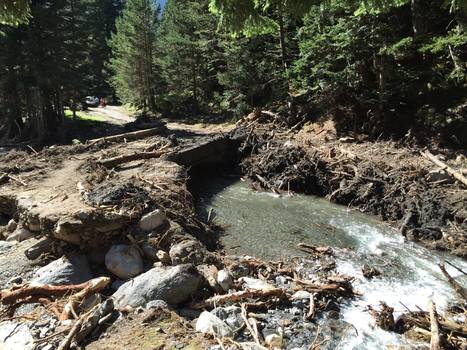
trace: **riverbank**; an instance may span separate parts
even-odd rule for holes
[[[326,197],[330,201],[376,215],[392,224],[406,239],[419,242],[433,249],[448,251],[460,257],[467,257],[467,199],[465,186],[427,158],[427,149],[414,146],[409,147],[395,141],[367,141],[360,135],[337,137],[331,121],[320,124],[310,124],[297,132],[279,126],[271,115],[265,115],[257,119],[253,113],[240,123],[237,131],[247,136],[241,150],[243,159],[240,165],[241,172],[261,187],[270,191],[290,191]],[[466,152],[441,149],[430,149],[447,165],[461,172],[467,168]]]
[[[246,152],[255,133],[238,129],[230,135],[199,133],[195,130],[170,130],[159,123],[151,129],[137,130],[121,135],[109,136],[80,145],[47,147],[41,150],[12,151],[0,156],[0,205],[3,259],[0,277],[2,309],[0,331],[7,346],[28,349],[66,349],[75,343],[84,348],[106,349],[130,343],[135,331],[143,325],[145,332],[138,331],[138,349],[152,349],[155,342],[164,348],[215,349],[305,348],[321,343],[331,347],[339,345],[339,337],[325,341],[335,330],[335,320],[343,303],[359,296],[359,291],[353,288],[353,278],[337,270],[335,251],[327,247],[304,246],[310,255],[297,259],[289,257],[273,262],[242,256],[226,256],[218,245],[221,222],[203,221],[198,217],[187,183],[196,168],[229,166],[236,165],[237,147]],[[344,334],[349,324],[339,321],[339,330]],[[156,316],[160,309],[172,311]],[[252,159],[244,156],[242,166]],[[15,338],[7,334],[17,332]]]

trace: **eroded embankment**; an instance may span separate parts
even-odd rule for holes
[[[243,159],[240,165],[241,172],[264,188],[273,191],[292,191],[325,197],[334,202],[358,209],[364,212],[378,215],[384,220],[392,222],[407,239],[421,242],[432,248],[449,251],[458,256],[467,257],[467,201],[465,188],[438,167],[421,155],[422,149],[404,147],[395,142],[382,141],[378,142],[368,142],[349,137],[339,139],[323,126],[318,132],[310,127],[296,133],[278,126],[273,122],[259,122],[246,119],[236,131],[246,137],[241,149]],[[444,150],[436,150],[436,154],[441,153],[456,168],[467,167],[466,158],[460,153]]]
[[[245,171],[254,167],[245,165],[262,152],[256,146],[276,151],[268,158],[294,153],[279,143],[280,138],[272,137],[266,143],[252,142],[253,138],[261,140],[256,131],[236,132],[227,137],[188,133],[176,134],[162,130],[159,135],[151,134],[132,140],[122,137],[97,141],[86,145],[47,148],[39,152],[11,152],[0,157],[0,212],[9,222],[0,229],[6,239],[1,245],[3,262],[12,261],[11,265],[3,264],[0,271],[10,271],[9,275],[0,273],[2,312],[0,335],[7,346],[27,349],[42,348],[45,344],[65,350],[72,342],[92,348],[118,348],[131,342],[134,330],[143,328],[138,349],[151,349],[155,343],[169,347],[201,349],[219,346],[229,349],[312,347],[337,332],[332,320],[339,311],[339,303],[358,294],[352,287],[353,278],[337,273],[333,249],[326,247],[302,246],[310,256],[277,262],[266,262],[249,257],[229,257],[208,249],[215,248],[216,236],[209,226],[198,219],[187,184],[188,168],[234,162],[237,143],[244,138],[243,151],[250,149],[242,164]],[[292,165],[303,164],[308,173],[298,173],[296,182],[287,181],[287,188],[299,190],[315,183],[306,179],[318,179],[316,161],[298,149],[300,162],[282,164],[280,168],[283,173],[290,165],[297,171],[303,169]],[[272,189],[272,177],[265,177],[267,173],[251,174]],[[171,313],[159,318],[153,310],[168,309],[168,303],[178,315]],[[177,332],[160,336],[160,330],[173,330],[176,324]],[[143,318],[134,316],[141,308],[145,310]],[[349,325],[341,324],[338,332],[345,332]],[[329,344],[334,347],[340,340],[335,337]],[[209,337],[194,335],[193,328]],[[17,331],[18,336],[7,336],[12,329]],[[277,169],[269,173],[280,176]]]

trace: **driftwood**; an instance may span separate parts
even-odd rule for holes
[[[299,243],[297,246],[298,249],[307,253],[314,255],[332,255],[333,251],[332,252],[332,248],[325,246],[315,246],[304,243]]]
[[[83,316],[83,320],[82,325],[78,333],[76,334],[75,338],[78,343],[85,339],[100,323],[100,320],[109,315],[114,309],[114,304],[113,299],[110,298],[98,305],[97,305],[88,313]]]
[[[77,306],[79,304],[87,297],[100,291],[106,287],[110,282],[110,278],[106,277],[99,278],[93,279],[89,281],[87,286],[75,294],[70,297],[69,300],[65,306],[61,316],[59,320],[66,320],[70,318]]]
[[[229,294],[222,295],[218,295],[205,300],[192,306],[196,309],[201,309],[206,307],[210,307],[227,303],[232,301],[232,303],[250,299],[268,298],[275,297],[285,297],[285,294],[283,290],[279,288],[273,288],[275,289],[263,290],[249,289],[241,291],[234,292]]]
[[[149,152],[143,152],[126,155],[118,156],[102,160],[101,159],[98,163],[108,168],[112,168],[117,166],[121,164],[127,163],[133,161],[146,159],[159,158],[166,152],[162,150],[157,151]]]
[[[436,165],[440,167],[457,180],[464,184],[466,187],[467,185],[467,178],[464,176],[459,172],[455,170],[440,160],[430,152],[428,151],[424,151],[426,152],[421,152],[422,155]]]
[[[1,302],[5,305],[10,305],[27,298],[34,296],[39,296],[52,297],[50,296],[60,297],[70,293],[80,291],[97,284],[101,284],[103,280],[108,281],[106,285],[109,283],[110,279],[107,277],[100,277],[81,284],[73,285],[60,285],[56,286],[47,284],[37,284],[35,283],[25,284],[0,291]]]
[[[75,323],[68,334],[58,347],[57,350],[68,350],[70,346],[73,339],[80,329],[84,321],[84,318],[79,318]]]
[[[120,134],[90,140],[87,142],[91,145],[97,143],[101,141],[115,142],[125,140],[135,139],[139,139],[155,135],[160,133],[161,129],[157,127],[153,128]]]
[[[433,301],[431,299],[429,303],[430,326],[431,333],[430,350],[439,350],[441,349],[440,345],[440,341],[439,326],[437,316],[436,307]]]
[[[449,283],[460,297],[464,299],[464,301],[467,301],[467,291],[454,280],[445,269],[444,261],[441,261],[438,265],[441,271],[448,281]]]
[[[325,292],[338,294],[343,295],[354,295],[358,294],[352,290],[351,284],[346,282],[342,283],[334,283],[320,284],[302,280],[295,279],[294,282],[300,287],[296,289],[304,289],[312,293],[316,293]]]

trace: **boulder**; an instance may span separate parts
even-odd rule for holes
[[[0,325],[0,350],[14,350],[18,349],[25,350],[31,350],[35,348],[34,340],[29,328],[26,323],[20,323],[8,322]]]
[[[140,221],[140,226],[141,230],[146,231],[151,231],[159,227],[165,223],[167,219],[166,215],[162,210],[158,209],[155,210],[143,216]]]
[[[217,282],[221,287],[224,291],[228,292],[233,285],[233,279],[231,275],[228,271],[223,269],[223,270],[218,271],[217,278]]]
[[[11,233],[15,231],[16,230],[18,226],[17,222],[13,219],[11,219],[8,223],[6,227],[8,232],[12,232]]]
[[[70,254],[60,258],[41,268],[36,273],[33,282],[56,285],[77,284],[86,282],[93,278],[88,262],[85,256],[77,254]]]
[[[113,245],[107,253],[105,257],[105,264],[108,270],[118,277],[122,279],[127,279],[135,277],[143,272],[143,261],[138,250],[136,247],[127,245]]]
[[[199,332],[212,335],[218,338],[229,337],[233,337],[233,330],[224,322],[219,318],[213,314],[207,311],[201,312],[201,314],[196,323],[195,329]]]
[[[6,241],[11,242],[16,241],[21,242],[29,239],[34,237],[34,233],[23,227],[17,227],[15,231],[9,235],[6,239]]]
[[[170,250],[169,253],[173,265],[192,263],[190,264],[198,265],[204,262],[205,257],[207,253],[204,247],[199,241],[193,240],[187,240],[180,243],[173,245]]]
[[[122,307],[129,306],[133,307],[144,306],[149,302],[153,300],[163,300],[169,304],[175,305],[186,301],[198,289],[201,279],[192,265],[179,265],[167,267],[169,266],[156,267],[123,284],[113,295],[117,307]]]

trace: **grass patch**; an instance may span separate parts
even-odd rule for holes
[[[105,120],[103,117],[95,115],[89,114],[83,111],[76,111],[76,118],[80,120],[86,121],[97,122],[104,122]],[[65,117],[69,119],[73,119],[73,113],[70,109],[65,109]]]

